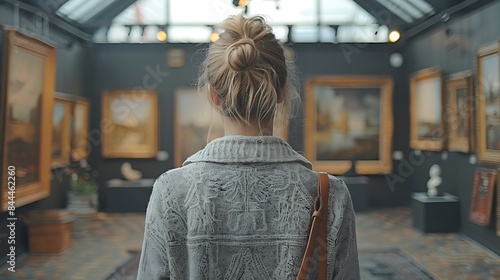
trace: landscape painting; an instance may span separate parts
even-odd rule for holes
[[[482,162],[492,164],[500,164],[500,42],[496,42],[485,46],[479,50],[478,61],[478,87],[479,91],[478,96],[478,159]]]
[[[446,82],[447,92],[447,101],[445,114],[448,124],[447,128],[448,136],[448,149],[451,151],[457,151],[467,153],[472,150],[473,122],[473,101],[471,81],[471,75],[468,73],[456,73],[449,78]]]
[[[69,158],[71,149],[70,145],[70,133],[71,105],[71,101],[66,99],[56,97],[54,101],[53,111],[52,148],[52,167],[54,168],[63,167],[69,163]]]
[[[430,150],[437,151],[443,149],[444,137],[443,102],[443,75],[440,70],[432,69],[424,69],[413,74],[411,78],[410,85],[410,146],[415,149],[424,150]]]
[[[320,170],[336,174],[342,174],[351,169],[354,161],[356,173],[361,174],[383,174],[390,171],[392,164],[390,157],[392,130],[392,111],[391,107],[392,81],[387,78],[357,77],[326,77],[324,78],[313,78],[308,81],[306,104],[306,113],[305,154]]]
[[[80,98],[73,103],[72,116],[71,140],[72,144],[71,145],[72,149],[71,156],[72,160],[76,161],[80,161],[86,159],[88,155],[88,141],[87,136],[89,128],[89,116],[90,107],[89,103],[86,99]]]
[[[156,156],[158,151],[158,98],[156,92],[143,90],[131,90],[127,91],[107,91],[102,94],[102,121],[106,127],[103,131],[103,142],[102,153],[104,157],[115,158],[151,158]]]
[[[55,49],[52,45],[34,38],[14,29],[5,28],[3,40],[5,53],[2,74],[2,91],[0,95],[0,129],[6,132],[0,138],[0,155],[2,172],[0,170],[1,194],[7,194],[7,170],[9,166],[15,167],[16,199],[16,207],[24,205],[48,196],[50,192],[50,176],[51,156],[53,95],[55,84]],[[7,195],[1,195],[2,207],[3,212],[7,210]]]

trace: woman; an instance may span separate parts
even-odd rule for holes
[[[211,45],[202,69],[201,85],[209,88],[209,98],[224,120],[225,136],[212,141],[202,150],[187,159],[181,168],[168,171],[159,177],[154,185],[146,216],[145,234],[138,275],[138,279],[257,279],[294,279],[298,272],[307,241],[314,198],[317,194],[317,174],[311,170],[311,163],[279,138],[273,136],[273,124],[280,110],[287,110],[297,95],[289,62],[285,59],[284,50],[262,17],[245,18],[239,14],[224,21],[220,27],[226,31]],[[328,271],[329,279],[359,279],[359,272],[355,232],[355,218],[349,193],[342,180],[329,176]],[[314,260],[310,271],[316,270]]]

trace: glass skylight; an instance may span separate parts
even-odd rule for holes
[[[57,12],[58,15],[67,17],[68,18],[79,23],[84,23],[115,2],[120,0],[70,0],[63,4]]]
[[[154,33],[164,29],[168,34],[167,42],[208,42],[214,26],[229,16],[245,12],[246,16],[259,15],[264,15],[273,27],[277,36],[285,42],[290,36],[294,42],[387,42],[388,26],[380,25],[375,17],[361,7],[353,0],[250,0],[246,9],[234,6],[232,0],[137,0],[113,19],[111,27],[103,26],[96,35],[100,42],[106,39],[110,42],[158,42]],[[91,21],[105,9],[121,4],[118,0],[69,0],[58,10],[58,14],[84,25],[86,21]],[[424,0],[375,0],[393,14],[406,23],[410,23],[434,13],[434,8]],[[288,37],[288,26],[293,26],[292,32]]]

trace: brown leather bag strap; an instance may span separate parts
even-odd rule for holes
[[[313,258],[314,251],[317,239],[319,244],[318,255],[318,270],[317,275],[319,280],[327,280],[327,238],[328,216],[328,189],[329,181],[328,174],[324,172],[318,172],[318,194],[314,206],[314,211],[312,217],[313,219],[306,249],[305,254],[304,254],[297,279],[302,280],[306,279],[310,263]]]

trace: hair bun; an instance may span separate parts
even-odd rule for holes
[[[226,59],[229,66],[232,70],[239,72],[245,71],[251,69],[258,59],[260,54],[256,47],[255,42],[251,38],[245,37],[247,38],[242,38],[228,47],[227,52]]]

